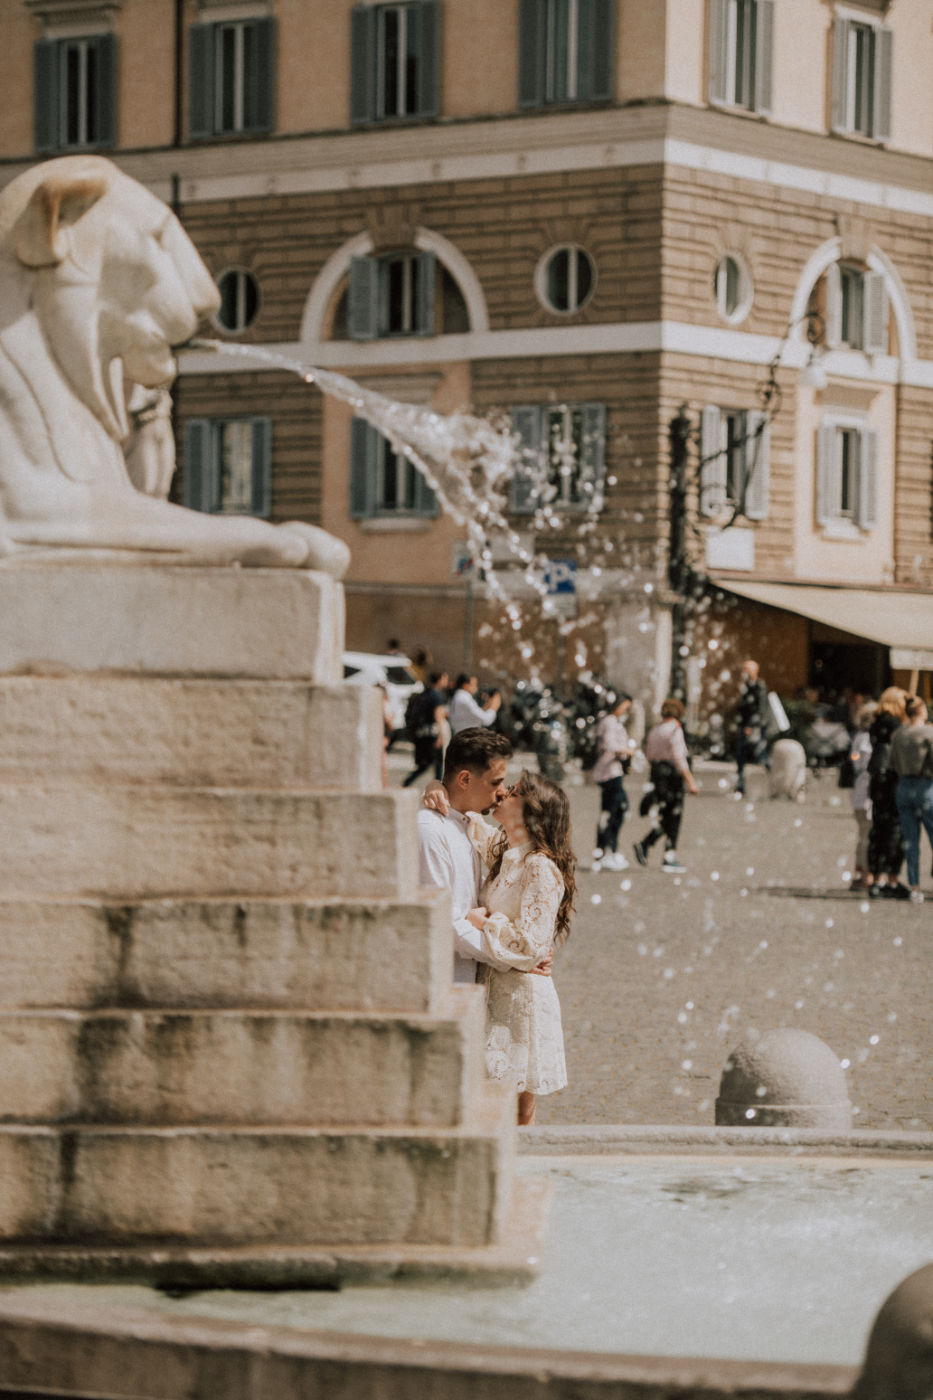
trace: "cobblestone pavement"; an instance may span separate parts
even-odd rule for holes
[[[766,797],[762,772],[752,772],[747,801],[731,794],[734,769],[727,765],[699,764],[700,796],[687,798],[679,854],[688,871],[679,877],[661,872],[658,846],[646,870],[635,864],[631,844],[650,824],[636,814],[643,780],[631,776],[626,784],[632,805],[619,844],[632,866],[621,874],[591,870],[599,790],[568,773],[576,849],[582,863],[572,937],[557,955],[554,974],[562,1005],[570,1087],[538,1105],[540,1125],[578,1123],[713,1125],[720,1074],[731,1050],[753,1033],[790,1026],[813,1032],[847,1063],[847,1080],[857,1128],[933,1130],[933,1000],[933,892],[929,847],[922,847],[921,868],[927,903],[868,900],[847,888],[856,831],[846,792],[838,790],[833,774],[811,782],[803,805]],[[390,759],[394,784],[407,769],[407,761],[394,752]]]

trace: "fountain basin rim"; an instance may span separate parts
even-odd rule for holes
[[[933,1133],[924,1131],[859,1129],[830,1131],[824,1129],[784,1127],[686,1127],[675,1125],[578,1124],[524,1127],[518,1130],[518,1151],[524,1156],[587,1155],[698,1155],[824,1157],[891,1158],[914,1161],[933,1157]]]

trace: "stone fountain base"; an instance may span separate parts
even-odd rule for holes
[[[175,1286],[330,1287],[349,1278],[466,1271],[512,1279],[534,1272],[546,1213],[547,1183],[514,1201],[514,1097],[485,1078],[483,991],[453,986],[449,903],[418,886],[414,794],[381,788],[382,715],[377,691],[342,686],[343,594],[332,578],[298,571],[6,562],[0,569],[0,958],[0,1278],[118,1278]]]

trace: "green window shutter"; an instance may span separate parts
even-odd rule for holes
[[[515,468],[509,484],[509,509],[516,514],[532,514],[538,506],[540,495],[540,483],[546,476],[546,462],[542,462],[542,453],[546,451],[544,436],[545,411],[540,405],[514,407],[511,415],[513,435],[518,439]]]
[[[519,11],[519,50],[518,101],[521,108],[538,107],[544,103],[546,86],[545,79],[546,53],[546,20],[543,0],[520,0]]]
[[[114,34],[108,33],[99,36],[93,41],[97,80],[92,96],[94,103],[94,146],[102,148],[110,148],[116,144],[116,40]]]
[[[830,523],[834,517],[833,502],[833,490],[837,433],[834,423],[822,423],[818,429],[817,442],[816,501],[816,518],[818,524],[824,526]]]
[[[192,139],[205,139],[214,135],[214,46],[215,30],[212,24],[195,24],[189,29],[189,134]]]
[[[747,519],[755,521],[766,519],[769,509],[770,454],[770,421],[765,413],[755,410],[747,413],[746,420],[745,488],[743,512]]]
[[[869,272],[864,275],[863,281],[864,291],[863,306],[864,328],[864,350],[871,354],[886,354],[889,348],[888,335],[888,300],[883,273]]]
[[[272,420],[267,417],[260,417],[252,420],[252,470],[251,485],[252,489],[251,510],[254,515],[267,519],[271,512],[271,456]]]
[[[716,516],[726,508],[727,476],[726,454],[722,451],[721,430],[721,411],[717,405],[705,405],[701,412],[700,441],[701,468],[700,473],[699,510],[703,516]]]
[[[833,22],[831,126],[834,131],[843,132],[847,130],[848,99],[848,51],[850,22],[836,17]]]
[[[356,5],[351,12],[351,77],[350,118],[351,124],[361,124],[373,120],[375,113],[376,33],[377,11],[373,5]]]
[[[893,53],[893,32],[885,27],[874,30],[874,101],[873,105],[874,119],[873,137],[881,142],[889,141],[891,137],[892,65]]]
[[[214,454],[214,437],[211,419],[191,419],[186,422],[184,428],[183,501],[187,507],[209,513],[217,508],[216,476]]]
[[[411,12],[413,18],[417,13],[418,21],[418,115],[425,117],[437,117],[439,109],[439,9],[438,0],[422,0]]]
[[[378,260],[369,256],[351,258],[349,278],[348,305],[348,333],[351,339],[368,340],[378,338],[380,267]]]
[[[34,137],[35,149],[38,154],[46,154],[58,150],[60,146],[59,119],[59,106],[58,43],[52,40],[38,40],[34,47]]]
[[[755,84],[754,105],[757,112],[770,115],[772,107],[773,44],[775,13],[775,0],[758,0],[755,19]]]
[[[244,131],[255,133],[271,132],[274,126],[275,90],[275,20],[271,18],[259,18],[249,23],[249,57],[244,75],[245,96]]]
[[[875,528],[877,513],[877,477],[878,431],[867,427],[860,435],[858,493],[856,518],[860,529],[869,530]]]
[[[423,252],[417,256],[417,281],[416,334],[431,336],[436,333],[436,256],[431,252]]]
[[[712,104],[723,104],[727,102],[728,84],[728,10],[729,0],[710,0],[709,17],[708,78],[708,98]]]
[[[579,8],[577,96],[582,99],[596,100],[610,100],[613,95],[614,40],[613,21],[615,0],[579,0]]]
[[[589,510],[598,510],[602,508],[605,476],[606,406],[602,403],[586,403],[582,405],[583,423],[583,435],[581,447],[581,493],[583,502]]]
[[[372,517],[375,512],[375,498],[377,467],[377,456],[380,434],[363,419],[355,417],[351,425],[351,448],[349,498],[349,514],[352,519],[364,519]]]

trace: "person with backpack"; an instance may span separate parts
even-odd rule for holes
[[[428,674],[428,684],[426,689],[413,695],[409,703],[411,715],[406,714],[406,721],[414,746],[414,769],[406,777],[402,786],[407,787],[416,782],[421,775],[433,767],[433,776],[439,780],[442,775],[448,683],[447,672],[433,671]]]
[[[637,746],[628,734],[625,721],[632,707],[632,697],[623,692],[618,695],[613,709],[601,718],[596,729],[596,758],[590,773],[591,780],[600,786],[601,796],[593,869],[617,872],[628,868],[629,862],[617,849],[619,836],[629,804],[623,780],[631,765],[632,755]]]

